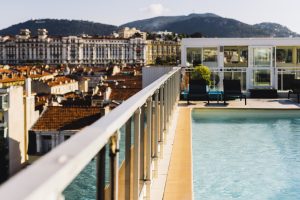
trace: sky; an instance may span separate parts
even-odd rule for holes
[[[213,13],[221,16],[238,20],[250,24],[265,22],[272,22],[279,23],[289,28],[293,31],[300,33],[300,0],[210,0],[162,0],[158,1],[148,0],[47,0],[28,0],[24,1],[20,0],[0,0],[0,30],[14,24],[26,21],[30,19],[54,18],[57,19],[74,19],[85,20],[115,25],[120,25],[128,22],[162,15],[166,16],[183,15],[187,15],[191,13]]]

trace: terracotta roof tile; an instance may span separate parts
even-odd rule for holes
[[[137,88],[113,88],[110,97],[111,100],[119,101],[123,101],[126,100],[137,93],[138,92],[141,90]]]
[[[32,128],[33,131],[50,131],[73,130],[78,130],[83,128],[91,124],[97,120],[101,117],[100,108],[98,107],[67,107],[53,106],[49,106],[47,109],[37,121]]]

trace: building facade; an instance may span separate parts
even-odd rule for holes
[[[140,34],[144,40],[146,40],[147,34],[146,32],[143,32],[135,28],[123,27],[125,28],[120,29],[118,32],[119,37],[122,38],[130,38],[134,36],[136,34]]]
[[[28,131],[39,116],[38,111],[35,111],[35,102],[34,97],[31,93],[30,84],[30,79],[26,79],[26,87],[25,94],[22,86],[12,86],[8,88],[1,88],[0,91],[0,157],[1,163],[0,161],[1,175],[0,182],[3,181],[3,176],[7,178],[12,175],[19,171],[24,167],[25,163],[28,159],[27,152],[28,135]]]
[[[80,130],[85,127],[90,125],[109,112],[108,108],[102,109],[98,107],[78,107],[48,106],[41,116],[36,122],[31,129],[29,135],[29,155],[42,155],[48,152],[71,137]]]
[[[182,40],[181,53],[181,62],[183,66],[194,66],[200,64],[208,66],[211,70],[214,87],[219,88],[223,88],[222,81],[224,79],[240,79],[243,90],[254,89],[276,89],[284,91],[290,89],[290,84],[293,79],[300,79],[300,38],[187,38]]]
[[[160,64],[158,60],[159,59],[161,63],[176,64],[180,59],[180,42],[176,41],[171,41],[151,40],[147,40],[147,64],[149,65],[156,64]]]
[[[32,88],[33,92],[38,93],[51,94],[55,94],[60,95],[68,93],[77,91],[79,88],[79,86],[78,81],[68,78],[64,76],[60,76],[62,77],[57,77],[51,80],[44,81],[42,80],[36,80],[32,82]]]
[[[87,65],[104,65],[114,63],[138,64],[142,65],[146,63],[146,42],[141,38],[121,38],[99,37],[94,37],[85,35],[79,36],[58,37],[48,36],[48,33],[46,29],[38,29],[38,36],[31,36],[31,32],[27,29],[21,29],[20,34],[13,37],[9,36],[0,36],[0,64],[9,64],[13,65],[37,63],[44,64],[69,64],[80,65],[78,64]]]

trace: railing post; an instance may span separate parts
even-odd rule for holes
[[[172,104],[171,101],[171,78],[169,78],[168,83],[168,100],[167,104],[168,108],[168,129],[170,125],[170,116]]]
[[[175,91],[174,86],[175,88],[175,83],[174,82],[175,78],[175,74],[173,74],[171,78],[172,81],[170,82],[172,83],[171,86],[172,90],[171,88],[171,116],[172,116],[174,108],[174,104],[175,100],[174,102]]]
[[[180,99],[180,77],[181,73],[179,70],[176,74],[176,101],[177,101],[179,97]]]
[[[162,85],[160,88],[160,132],[159,141],[162,142],[164,141],[164,88]]]
[[[136,110],[134,114],[134,159],[133,182],[133,200],[138,200],[139,198],[139,189],[140,175],[139,177],[140,169],[140,132],[141,114],[141,110],[140,108]]]
[[[125,136],[125,198],[126,200],[130,200],[131,198],[131,188],[132,184],[131,177],[131,173],[132,169],[131,162],[132,155],[131,150],[131,118],[127,121],[126,125]]]
[[[158,151],[159,133],[159,116],[160,118],[159,111],[159,91],[158,89],[155,93],[155,101],[154,112],[153,117],[154,115],[153,126],[154,124],[153,133],[153,143],[154,141],[153,150],[154,168],[154,172],[153,176],[156,178],[157,177],[158,165]]]
[[[152,124],[152,97],[149,97],[147,100],[147,123],[146,142],[146,171],[145,178],[147,189],[146,188],[147,194],[147,198],[151,197],[150,196],[150,192],[151,176],[151,163],[152,165],[151,158],[152,158],[151,151],[151,142]]]
[[[175,87],[174,89],[175,85],[175,81],[174,83],[175,79],[175,74],[173,74],[171,78],[172,82],[172,86],[171,84],[172,90],[170,91],[172,91],[171,95],[172,99],[172,105],[171,103],[172,112],[173,114],[174,105],[174,101],[175,91]]]
[[[118,198],[118,186],[119,180],[118,182],[119,172],[119,149],[119,133],[118,131],[111,137],[110,142],[110,153],[111,171],[111,199],[113,200],[117,200]]]
[[[154,152],[153,157],[157,158],[158,154],[158,145],[159,137],[158,139],[159,133],[159,93],[158,89],[155,93],[155,101],[154,118],[154,139],[153,137],[154,143]]]
[[[163,102],[164,108],[164,133],[168,132],[167,131],[167,119],[168,121],[167,117],[168,109],[166,108],[168,108],[167,104],[168,100],[167,93],[168,95],[168,86],[167,82],[169,81],[166,81],[164,85],[164,91],[163,89],[164,93],[164,98]]]
[[[145,106],[144,104],[141,108],[140,123],[140,156],[140,176],[139,178],[142,183],[144,182],[145,176]]]
[[[106,144],[100,151],[97,155],[96,160],[97,178],[96,195],[96,199],[99,200],[104,200],[105,198],[105,174],[106,156]]]

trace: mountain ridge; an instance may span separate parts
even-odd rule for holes
[[[40,28],[44,28],[48,30],[49,34],[55,36],[60,35],[64,36],[69,35],[78,35],[82,34],[97,35],[109,35],[119,27],[113,25],[98,23],[85,20],[79,20],[57,19],[51,19],[45,18],[47,19],[38,19],[30,20],[16,24],[10,26],[4,29],[0,30],[0,35],[14,35],[19,34],[20,29],[24,29],[27,28],[32,31],[32,35],[37,35],[36,30]]]
[[[59,35],[61,36],[86,34],[91,35],[109,35],[123,27],[135,27],[140,30],[150,32],[167,30],[177,33],[190,35],[197,32],[201,33],[205,37],[230,37],[228,38],[237,37],[300,37],[298,33],[292,31],[287,27],[277,23],[268,22],[264,22],[252,25],[234,19],[222,17],[213,13],[206,13],[200,14],[196,13],[192,13],[188,15],[170,16],[159,16],[151,18],[138,20],[126,23],[122,25],[118,26],[84,20],[51,19],[38,19],[30,20],[13,25],[4,29],[0,30],[0,35],[14,35],[19,34],[19,30],[22,29],[27,28],[31,30],[33,35],[36,35],[36,30],[39,28],[46,28],[50,35]]]

